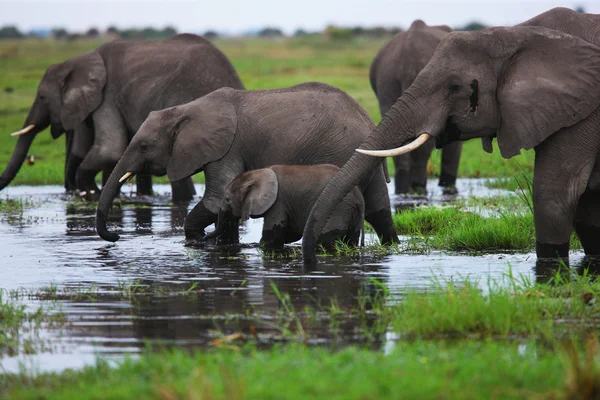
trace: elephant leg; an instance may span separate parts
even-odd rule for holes
[[[579,200],[586,188],[600,147],[600,136],[596,134],[595,120],[597,116],[593,115],[575,125],[557,132],[536,147],[536,154],[534,174],[533,193],[534,213],[536,233],[536,250],[538,258],[568,258],[570,236]],[[585,203],[582,212],[586,208]]]
[[[395,194],[401,194],[408,193],[410,186],[410,176],[411,172],[410,167],[410,163],[411,159],[410,154],[405,155],[393,157],[394,166],[395,170],[394,178]]]
[[[73,132],[68,130],[65,134],[65,155],[64,178],[64,186],[66,191],[68,192],[72,191],[76,189],[75,184],[75,177],[74,170],[71,174],[72,176],[69,175],[69,166],[73,141]]]
[[[456,181],[463,144],[461,140],[445,145],[442,150],[441,171],[438,186],[445,187],[451,189],[455,192]]]
[[[581,242],[586,255],[595,256],[600,256],[600,191],[592,191],[588,189],[580,197],[576,212],[574,226],[576,232]]]
[[[149,195],[149,196],[153,195],[152,180],[152,176],[145,174],[137,174],[136,177],[136,195]]]
[[[427,192],[426,188],[428,172],[427,170],[429,159],[436,143],[432,140],[429,140],[413,152],[409,153],[411,165],[410,168],[410,191],[419,194],[425,195]]]
[[[113,168],[117,163],[124,152],[128,144],[126,128],[118,112],[103,104],[99,109],[95,111],[93,116],[94,126],[94,135],[93,144],[85,156],[78,169],[76,178],[79,190],[88,190],[78,185],[86,185],[90,178],[95,176],[106,168]],[[100,195],[96,186],[96,194]]]
[[[107,168],[103,169],[102,174],[102,186],[104,187],[108,180],[114,169],[114,167],[110,168]]]
[[[92,125],[86,122],[81,124],[73,131],[68,160],[67,170],[66,174],[73,187],[73,190],[89,191],[98,189],[95,182],[95,175],[88,174],[81,177],[79,181],[77,179],[77,174],[80,166],[84,159],[91,149],[93,144],[94,136]]]
[[[290,230],[288,221],[283,211],[276,203],[264,216],[262,236],[260,242],[260,246],[265,249],[274,250],[283,250],[285,243],[290,243],[301,238],[301,234],[296,238]]]
[[[389,196],[386,183],[384,178],[383,171],[377,171],[374,175],[372,180],[362,192],[364,197],[365,205],[365,220],[370,223],[376,232],[381,242],[385,244],[395,243],[400,242],[396,234],[392,218]]]
[[[244,171],[243,165],[236,154],[228,154],[217,162],[208,164],[204,170],[206,181],[205,193],[202,199],[190,212],[186,218],[184,224],[184,228],[186,239],[196,240],[200,240],[205,236],[204,229],[217,221],[218,213],[226,188],[237,175]],[[226,230],[219,237],[218,244],[234,244],[239,242],[239,221],[228,225]]]
[[[193,197],[196,193],[193,182],[191,178],[187,178],[179,181],[171,182],[172,194],[172,199],[174,202],[185,201],[189,201],[193,199]]]
[[[202,240],[205,235],[205,228],[210,225],[216,223],[219,214],[209,211],[204,204],[204,198],[189,212],[184,221],[184,230],[186,239],[195,240]]]

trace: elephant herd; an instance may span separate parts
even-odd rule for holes
[[[557,7],[514,27],[495,27],[473,32],[451,32],[447,26],[429,26],[418,20],[380,49],[371,66],[369,79],[379,102],[382,119],[377,127],[353,98],[331,85],[313,82],[273,90],[246,90],[228,59],[214,45],[199,36],[183,34],[164,41],[144,42],[113,41],[91,52],[48,68],[22,129],[15,150],[0,179],[0,190],[10,183],[18,171],[36,134],[50,126],[53,138],[66,133],[65,188],[97,201],[96,230],[104,240],[115,241],[120,237],[107,229],[106,222],[111,205],[126,180],[136,175],[138,194],[152,194],[151,176],[169,175],[174,201],[191,199],[195,192],[190,176],[204,170],[206,181],[205,195],[187,216],[184,224],[186,239],[201,241],[215,239],[221,245],[239,241],[239,219],[265,217],[261,244],[274,249],[302,238],[304,264],[315,264],[317,243],[330,244],[339,238],[357,244],[364,219],[372,225],[383,244],[397,242],[388,195],[386,157],[394,157],[396,193],[424,191],[429,156],[434,146],[443,148],[440,186],[453,191],[463,140],[482,138],[484,151],[492,152],[494,137],[504,159],[519,154],[521,149],[535,149],[533,194],[537,257],[542,258],[568,258],[570,234],[574,228],[587,255],[600,255],[600,15],[580,13]],[[103,190],[96,187],[95,176],[103,172]],[[206,235],[205,228],[215,223],[215,231]]]

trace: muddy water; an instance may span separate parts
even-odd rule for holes
[[[111,225],[121,233],[121,240],[114,244],[102,241],[94,231],[95,209],[66,196],[60,187],[10,187],[1,193],[2,198],[23,199],[29,201],[22,214],[0,213],[0,288],[8,290],[20,289],[32,292],[54,284],[59,292],[80,293],[88,291],[94,295],[64,296],[57,300],[70,323],[60,331],[48,330],[42,334],[52,345],[52,350],[31,356],[0,357],[0,370],[17,371],[20,364],[39,370],[58,370],[93,362],[97,356],[119,358],[126,354],[136,354],[146,345],[191,347],[204,346],[219,335],[242,331],[248,333],[251,324],[265,343],[283,339],[276,320],[282,305],[271,288],[272,282],[284,293],[288,293],[295,310],[320,309],[330,305],[333,297],[342,309],[356,308],[358,291],[373,289],[372,277],[381,280],[399,297],[403,288],[428,286],[433,276],[442,279],[463,276],[499,276],[506,272],[509,262],[514,273],[536,279],[535,254],[493,254],[478,256],[434,252],[427,255],[397,255],[359,259],[327,258],[314,270],[304,270],[298,259],[268,260],[256,248],[263,221],[251,220],[241,230],[241,245],[225,249],[213,248],[194,249],[184,246],[182,224],[187,211],[194,204],[174,206],[169,204],[168,186],[158,186],[156,190],[164,195],[145,199],[129,199],[124,195],[122,209],[111,212]],[[307,333],[311,342],[343,344],[364,341],[361,328],[350,322],[345,322],[333,332],[327,319],[309,326]],[[441,203],[457,199],[443,195],[431,180],[428,198],[392,197],[392,202],[400,209],[415,203]],[[458,182],[459,196],[489,196],[507,193],[485,188],[482,181],[464,179]],[[36,307],[47,302],[26,297],[22,300],[29,306]],[[375,347],[385,346],[386,336],[384,332],[372,342]],[[259,316],[264,324],[246,316],[248,310]],[[203,187],[198,184],[198,193],[202,195]],[[188,295],[181,292],[192,288]],[[574,261],[582,256],[576,253]]]

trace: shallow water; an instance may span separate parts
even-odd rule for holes
[[[305,271],[298,260],[266,260],[256,248],[262,225],[262,220],[252,220],[242,227],[240,247],[195,249],[184,246],[182,225],[187,211],[196,202],[177,207],[169,204],[168,185],[156,185],[155,189],[163,196],[133,200],[126,197],[121,210],[111,211],[112,230],[116,223],[122,239],[114,244],[103,241],[95,234],[94,223],[95,209],[66,196],[58,186],[10,187],[1,193],[2,197],[27,199],[31,204],[19,215],[0,213],[0,288],[8,290],[21,289],[32,291],[55,284],[60,290],[84,291],[91,288],[96,295],[92,300],[83,296],[58,300],[62,309],[68,316],[69,324],[60,331],[47,330],[42,333],[52,345],[52,351],[29,356],[0,357],[0,370],[19,371],[19,364],[42,371],[78,367],[94,361],[97,355],[117,359],[126,354],[136,354],[147,344],[189,347],[204,346],[221,335],[255,328],[261,340],[268,343],[281,338],[279,330],[267,321],[273,321],[282,306],[270,286],[273,282],[281,292],[289,293],[294,309],[329,305],[334,297],[341,309],[351,309],[357,305],[359,291],[373,285],[368,278],[380,279],[398,297],[406,287],[426,287],[432,278],[449,279],[467,275],[479,277],[498,277],[507,272],[509,263],[514,274],[522,274],[530,279],[543,278],[545,271],[536,270],[536,254],[490,254],[479,256],[434,252],[428,255],[397,255],[359,259],[325,258],[315,270]],[[365,341],[360,328],[350,321],[343,322],[333,333],[327,320],[312,325],[307,332],[311,342],[344,344]],[[452,201],[458,197],[444,196],[433,180],[428,185],[429,197],[420,199],[392,196],[392,204],[399,208],[426,201],[435,204]],[[458,179],[459,197],[508,194],[504,191],[487,189],[481,180]],[[150,296],[128,296],[122,294],[132,288],[152,288]],[[267,323],[259,323],[246,317],[246,310],[251,310]],[[374,339],[372,346],[385,347],[386,334]],[[24,298],[28,306],[35,307],[46,302]],[[575,263],[582,258],[582,254],[576,252],[571,258]],[[193,295],[182,295],[180,291],[193,288]],[[198,194],[203,194],[203,185],[197,185]]]

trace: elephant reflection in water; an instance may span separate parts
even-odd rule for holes
[[[359,293],[372,297],[378,288],[373,283],[367,282],[365,276],[350,269],[345,272],[338,266],[324,267],[325,274],[312,277],[297,271],[282,270],[280,261],[258,261],[254,258],[246,258],[240,246],[230,246],[227,251],[197,252],[199,258],[192,260],[195,267],[189,270],[190,277],[198,278],[199,264],[202,271],[208,271],[206,278],[221,278],[194,281],[201,293],[193,296],[168,296],[134,307],[133,327],[135,336],[141,340],[146,339],[186,341],[198,344],[205,344],[213,338],[215,330],[222,330],[225,334],[240,332],[250,335],[251,324],[262,337],[277,337],[281,335],[281,330],[272,325],[277,323],[277,317],[283,309],[282,303],[270,285],[275,285],[281,293],[288,293],[292,308],[299,313],[303,313],[306,307],[327,311],[333,303],[345,311],[359,308]],[[344,321],[336,333],[330,330],[329,320],[324,319],[310,323],[303,319],[303,327],[310,337],[334,341],[341,338],[349,342],[358,340],[356,333],[356,321]],[[252,314],[273,317],[268,324],[262,324],[259,319],[243,318],[248,309]],[[174,290],[181,291],[183,285],[156,283],[161,286],[171,286]],[[376,336],[375,345],[384,339],[384,334]],[[237,315],[241,318],[230,318],[225,322],[225,316]],[[375,266],[369,273],[379,272]],[[370,321],[360,328],[369,328]],[[333,275],[340,277],[327,277]]]

